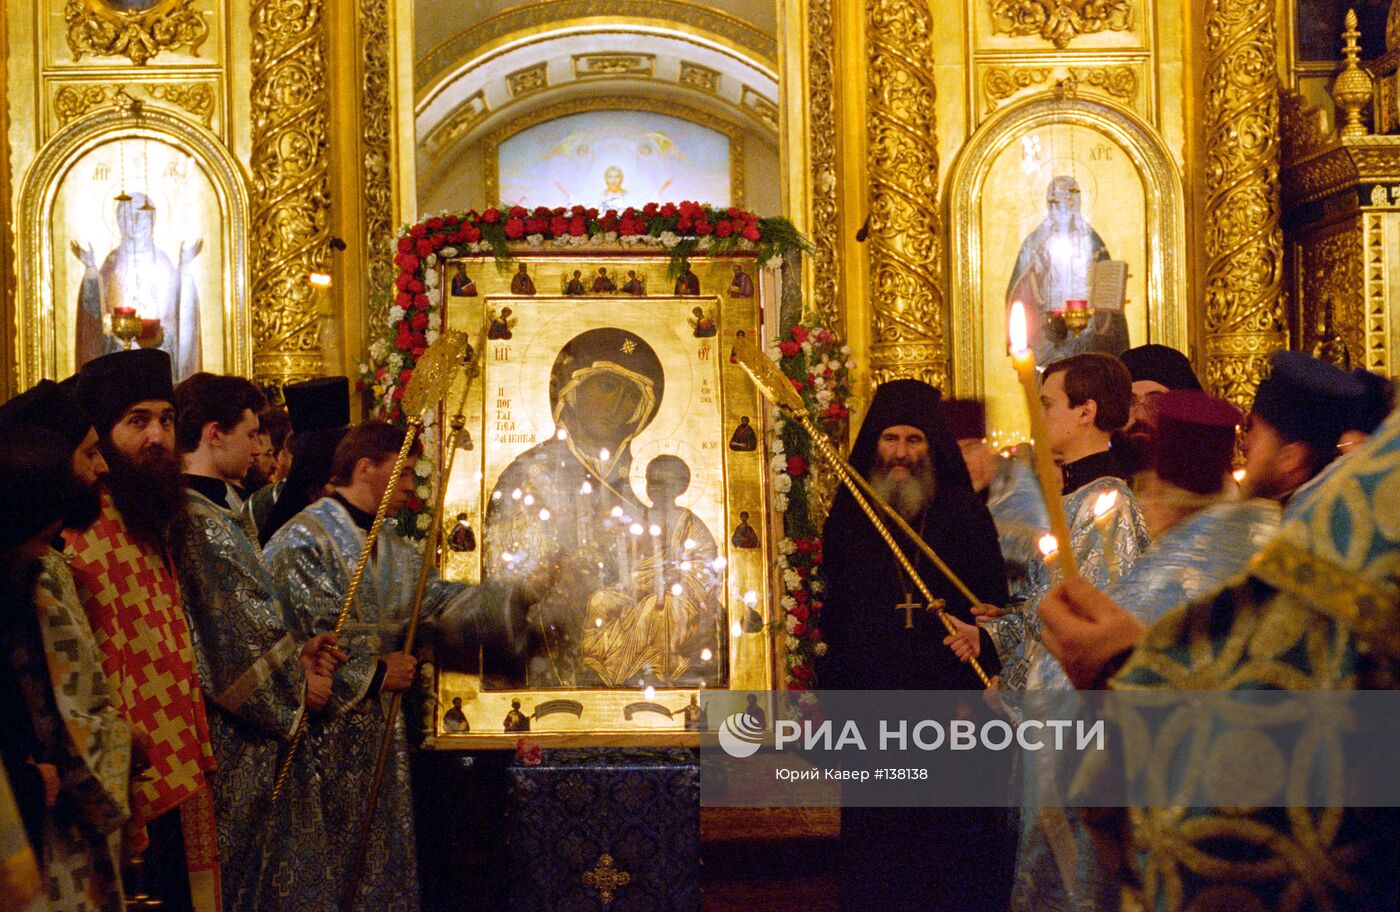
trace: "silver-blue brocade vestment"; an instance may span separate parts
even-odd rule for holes
[[[330,909],[315,902],[322,891],[315,886],[323,876],[324,825],[312,783],[304,768],[286,785],[275,809],[269,802],[281,755],[304,710],[305,675],[299,659],[302,640],[294,634],[261,556],[235,512],[191,489],[186,490],[188,517],[179,564],[179,576],[202,689],[207,702],[210,738],[217,765],[210,777],[216,809],[224,908],[237,910]]]
[[[1021,770],[1023,798],[1012,901],[1013,912],[1098,912],[1116,907],[1117,887],[1113,873],[1101,861],[1086,819],[1076,810],[1057,806],[1057,796],[1050,793],[1058,773],[1053,753],[1031,754]],[[1127,574],[1150,543],[1147,529],[1134,495],[1120,479],[1102,476],[1072,492],[1065,500],[1076,567],[1083,578],[1104,591]],[[1041,640],[1041,623],[1034,609],[1060,573],[1046,573],[1046,586],[1035,594],[1027,619],[1026,657],[1028,663],[1026,689],[1032,691],[1072,691],[1068,677]],[[1110,518],[1102,528],[1095,521],[1094,510],[1100,495],[1116,494]]]
[[[1264,547],[1280,528],[1280,508],[1274,500],[1257,499],[1222,502],[1195,513],[1162,532],[1129,570],[1108,592],[1109,596],[1147,625],[1151,625],[1173,608],[1216,591],[1244,569],[1250,558]]]
[[[380,657],[401,648],[422,558],[414,545],[384,526],[367,565],[339,645],[351,658],[336,672],[331,700],[324,712],[314,717],[298,758],[316,758],[320,781],[320,803],[327,826],[328,852],[322,857],[333,899],[346,878],[362,823],[386,720],[384,709],[389,695],[372,690]],[[264,552],[282,600],[293,615],[303,638],[333,629],[367,535],[338,500],[327,497],[316,502],[285,525],[269,541]],[[396,719],[394,744],[378,803],[354,908],[363,912],[415,911],[419,906],[406,729],[402,713]],[[482,631],[504,627],[510,590],[492,583],[474,587],[441,581],[432,573],[423,602],[423,618],[436,618],[443,631],[472,627]]]
[[[1022,455],[1015,455],[996,459],[996,472],[988,488],[987,505],[996,526],[1011,598],[1006,614],[986,625],[1002,663],[1000,687],[1005,690],[1019,690],[1024,687],[1027,665],[1025,646],[1028,624],[1041,595],[1048,590],[1049,576],[1038,547],[1039,540],[1050,527],[1045,504],[1032,467]]]

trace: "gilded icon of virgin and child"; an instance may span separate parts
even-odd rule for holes
[[[726,621],[721,598],[724,575],[715,538],[700,517],[678,503],[691,484],[691,467],[677,455],[662,454],[645,465],[646,497],[641,499],[631,486],[632,442],[657,416],[665,389],[664,369],[653,347],[639,335],[620,328],[604,327],[578,333],[558,354],[551,372],[548,394],[556,433],[514,459],[497,479],[486,509],[484,576],[491,579],[525,579],[547,563],[560,564],[559,583],[532,611],[525,665],[504,677],[531,687],[724,686]]]
[[[1128,327],[1121,310],[1096,312],[1085,329],[1077,334],[1068,329],[1063,319],[1054,318],[1066,309],[1068,301],[1089,301],[1093,265],[1111,258],[1104,241],[1081,212],[1081,187],[1072,175],[1056,175],[1046,188],[1047,214],[1038,226],[1023,239],[1007,292],[1008,315],[1012,301],[1022,301],[1028,320],[1028,337],[1038,364],[1044,365],[1082,352],[1100,351],[1116,355],[1129,348]]]

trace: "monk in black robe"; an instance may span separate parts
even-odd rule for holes
[[[823,533],[827,597],[821,623],[829,651],[817,668],[819,686],[825,689],[982,690],[979,679],[945,642],[949,634],[934,612],[913,610],[913,629],[906,629],[906,611],[895,606],[924,600],[871,523],[844,488],[837,495]],[[1013,848],[1004,808],[853,808],[841,809],[841,906],[842,910],[1005,910],[1008,901]],[[939,391],[918,380],[896,380],[879,386],[850,456],[851,465],[873,484],[984,604],[1006,605],[1008,592],[996,530],[990,514],[973,489],[960,450],[938,407]],[[893,534],[935,598],[944,600],[948,613],[966,625],[975,625],[967,599],[897,530]],[[989,676],[1000,671],[995,649],[987,633],[977,627],[978,661]],[[1006,781],[1008,770],[987,768],[984,775]],[[986,710],[974,697],[967,708],[974,717]]]

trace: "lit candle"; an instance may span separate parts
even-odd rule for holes
[[[1236,484],[1240,484],[1244,481],[1246,474],[1246,470],[1242,467],[1233,471],[1232,476]]]
[[[1068,299],[1065,303],[1067,309],[1071,311],[1086,310],[1088,302],[1083,299]]]
[[[1033,354],[1029,348],[1024,306],[1019,300],[1012,304],[1009,331],[1010,346],[1013,364],[1022,385],[1030,420],[1037,477],[1048,512],[1053,536],[1059,544],[1057,551],[1063,577],[1067,580],[1077,575],[1070,546],[1071,540],[1061,495],[1061,481],[1049,449],[1048,432],[1039,399],[1039,383]]]
[[[1038,540],[1038,546],[1041,553],[1043,562],[1053,578],[1055,561],[1058,550],[1058,544],[1054,535],[1047,533]]]
[[[1110,584],[1116,582],[1116,570],[1114,560],[1114,541],[1115,529],[1113,512],[1117,499],[1117,491],[1108,491],[1098,496],[1094,508],[1094,522],[1105,552],[1105,563]]]

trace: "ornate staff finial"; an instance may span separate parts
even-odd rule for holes
[[[1343,67],[1333,84],[1331,95],[1339,111],[1343,113],[1345,119],[1339,135],[1344,139],[1353,139],[1369,135],[1362,121],[1362,112],[1371,102],[1373,81],[1370,73],[1360,66],[1358,58],[1360,53],[1358,20],[1354,9],[1349,9],[1345,17],[1345,28],[1342,34],[1344,62]]]

